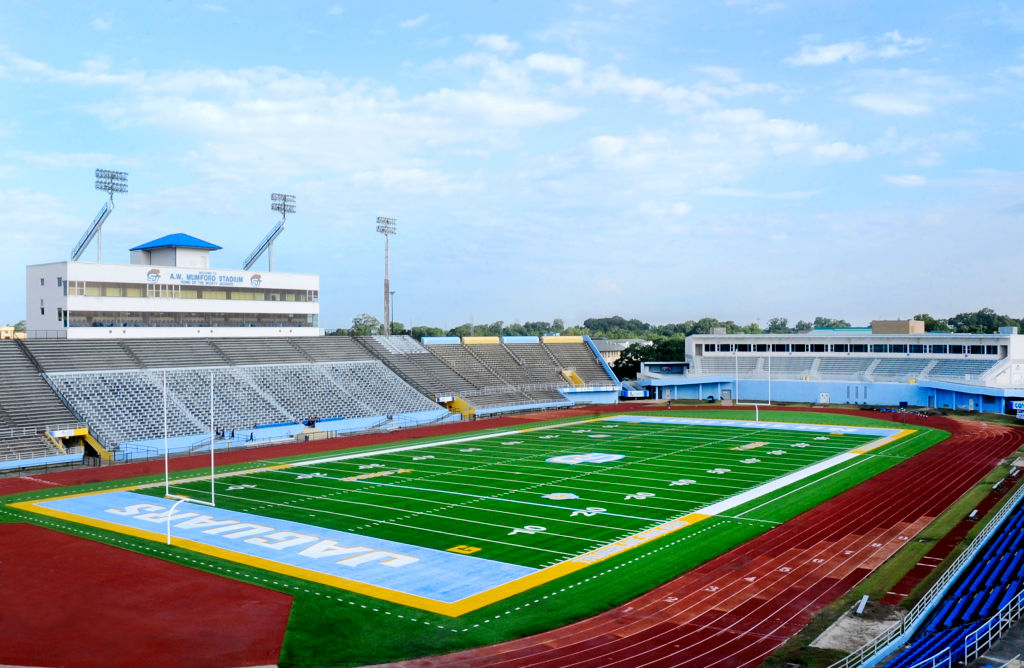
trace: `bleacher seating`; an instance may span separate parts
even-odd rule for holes
[[[556,388],[572,386],[561,374],[562,370],[574,367],[558,360],[548,346],[538,342],[509,344],[495,343],[445,343],[428,345],[427,349],[466,381],[471,386],[455,393],[479,410],[538,405],[567,405],[571,403]],[[580,363],[588,377],[594,378],[594,370]],[[600,374],[603,378],[602,383],[606,385],[612,383],[602,369]],[[591,351],[589,360],[600,369]],[[557,344],[561,346],[586,345],[582,344]]]
[[[845,357],[820,357],[818,361],[817,373],[824,376],[833,375],[847,376],[864,374],[874,360],[873,358]]]
[[[743,374],[752,374],[758,366],[759,358],[746,356],[739,357],[725,356],[707,356],[700,359],[701,363],[702,373],[708,375],[732,374],[736,373]]]
[[[104,340],[28,339],[23,343],[44,372],[100,370],[138,368],[142,365],[130,355],[122,340]]]
[[[314,361],[312,357],[308,355],[288,338],[260,338],[256,339],[242,338],[222,338],[212,340],[212,345],[234,365],[283,364]]]
[[[495,371],[486,366],[483,362],[469,351],[468,347],[460,343],[454,344],[442,344],[429,346],[430,351],[473,385],[476,389],[499,388],[505,388],[512,389],[510,385],[502,380]]]
[[[335,361],[354,361],[375,359],[373,355],[353,337],[341,336],[327,336],[323,337],[296,337],[290,340],[314,361],[320,362]]]
[[[989,370],[996,364],[997,360],[950,359],[942,359],[937,361],[935,365],[930,371],[929,376],[935,378],[943,378],[953,380],[977,379]]]
[[[541,343],[545,347],[563,369],[571,369],[589,386],[605,386],[617,384],[617,380],[610,376],[598,360],[593,351],[586,343]]]
[[[7,436],[0,436],[0,462],[21,459],[27,459],[51,456],[59,453],[45,436],[40,434]]]
[[[363,346],[412,386],[428,397],[450,396],[449,395],[461,396],[479,389],[436,356],[409,337],[398,337],[368,336],[356,338]],[[407,339],[419,346],[419,352],[411,352],[411,346],[398,343],[387,346],[382,340],[389,339]]]
[[[934,360],[927,358],[880,358],[871,373],[872,377],[880,379],[905,379],[913,377],[919,377]]]
[[[221,366],[231,362],[219,350],[212,345],[211,339],[200,339],[125,339],[123,345],[142,366],[148,368],[156,368],[182,366],[181,362],[185,361],[187,366]]]
[[[0,341],[0,376],[3,380],[3,385],[0,389],[0,427],[39,427],[76,424],[77,420],[40,376],[36,369],[25,355],[15,341]]]
[[[1024,507],[1018,506],[1006,519],[998,531],[981,550],[929,616],[906,648],[886,664],[887,668],[909,668],[949,650],[955,655],[963,655],[964,643],[969,634],[1021,593],[1024,582]]]
[[[210,373],[213,377],[213,427],[226,430],[320,418],[350,418],[437,410],[437,404],[418,393],[378,361],[305,363],[285,365],[247,365],[220,367],[50,373],[50,381],[91,427],[93,433],[104,445],[113,447],[124,441],[139,441],[162,436],[164,424],[162,378],[166,374],[168,390],[168,436],[207,433],[210,428]]]
[[[614,382],[585,343],[506,343],[425,347],[408,336],[71,340],[29,340],[20,345],[6,341],[0,349],[0,370],[7,381],[6,393],[0,395],[0,426],[80,425],[76,413],[91,429],[94,436],[108,448],[126,441],[141,441],[163,435],[162,378],[166,371],[169,393],[168,422],[170,436],[205,434],[209,429],[209,374],[214,371],[215,427],[230,429],[319,418],[352,418],[437,410],[433,397],[460,396],[479,410],[494,411],[528,406],[572,404],[558,389],[573,386],[561,373],[570,368],[588,385],[608,386]]]
[[[840,356],[785,355],[771,356],[771,376],[783,379],[813,379],[888,382],[904,382],[911,379],[925,380],[929,379],[966,382],[979,380],[1001,361],[993,359],[952,359],[921,355],[909,357],[881,357],[864,355]],[[698,356],[692,360],[690,375],[731,375],[738,372],[743,378],[768,378],[768,356],[744,354],[739,356],[710,354]]]

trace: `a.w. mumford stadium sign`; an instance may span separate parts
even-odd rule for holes
[[[147,281],[151,283],[167,283],[185,285],[240,287],[244,286],[259,287],[262,280],[261,275],[257,273],[253,274],[238,272],[226,272],[203,270],[192,271],[176,269],[172,270],[153,268],[148,271],[146,275]]]

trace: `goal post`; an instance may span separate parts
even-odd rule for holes
[[[164,448],[165,498],[211,506],[215,507],[215,455],[216,435],[214,423],[214,377],[215,369],[210,369],[209,399],[210,441],[209,445],[210,453],[210,496],[208,500],[171,492],[171,483],[169,471],[168,422],[168,400],[167,371],[163,370],[163,408],[164,430]]]

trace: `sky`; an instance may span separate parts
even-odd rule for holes
[[[346,327],[361,312],[383,318],[383,237],[375,232],[377,215],[398,219],[390,247],[394,318],[408,326],[563,319],[567,325],[615,314],[659,324],[709,316],[742,323],[838,317],[859,325],[926,312],[938,317],[989,307],[1020,318],[1024,215],[1024,6],[1009,2],[810,0],[341,2],[3,0],[0,8],[0,322],[25,318],[25,265],[66,260],[107,195],[94,189],[95,168],[127,171],[128,188],[103,228],[103,262],[128,263],[129,247],[180,231],[223,246],[211,259],[214,268],[236,269],[279,218],[270,208],[271,192],[295,194],[297,207],[275,245],[275,270],[321,275],[321,326]],[[81,259],[96,261],[95,243]]]

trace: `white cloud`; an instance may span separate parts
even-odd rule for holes
[[[225,7],[221,5],[209,3],[205,3],[198,6],[203,11],[214,13],[226,13],[227,11]]]
[[[400,192],[409,194],[446,196],[459,192],[478,189],[463,181],[457,181],[452,177],[440,172],[417,168],[400,168],[395,167],[372,171],[362,171],[352,174],[352,181],[359,186],[373,185],[388,191]]]
[[[336,16],[340,15],[344,13],[344,8],[339,5],[333,5],[327,10],[327,14],[332,16]]]
[[[606,65],[593,70],[588,76],[583,88],[592,93],[608,93],[624,95],[637,102],[652,100],[668,105],[670,111],[676,112],[696,106],[705,106],[711,104],[711,99],[707,94],[677,85],[669,85],[653,79],[623,75],[616,66]]]
[[[929,104],[921,100],[914,100],[907,96],[896,93],[864,93],[851,96],[850,101],[855,105],[879,113],[887,115],[902,115],[906,116],[926,114],[931,112],[932,108]]]
[[[927,180],[924,176],[912,174],[906,175],[884,175],[883,179],[887,184],[903,187],[918,187],[926,184]]]
[[[692,207],[688,204],[682,202],[678,202],[671,205],[670,210],[673,215],[677,217],[682,217],[687,215],[692,211]]]
[[[830,143],[817,145],[812,148],[812,154],[816,157],[824,160],[833,161],[841,161],[850,162],[862,160],[867,157],[869,152],[867,147],[859,145],[851,145],[845,142],[839,141]]]
[[[495,52],[508,55],[513,53],[518,50],[520,45],[516,42],[509,39],[506,35],[498,34],[488,34],[484,35],[479,35],[475,37],[474,42],[477,45]]]
[[[110,21],[102,18],[94,18],[90,23],[90,25],[93,29],[101,31],[105,31],[110,29],[112,25]]]
[[[964,90],[959,82],[951,77],[910,69],[894,70],[863,70],[856,74],[857,84],[846,92],[852,92],[853,87],[865,90],[849,95],[849,101],[856,106],[886,115],[912,116],[930,113],[936,106],[949,102],[971,99],[971,94]]]
[[[921,51],[931,41],[926,38],[905,38],[897,29],[884,34],[873,49],[862,41],[850,41],[824,45],[804,44],[798,54],[788,57],[784,61],[797,66],[818,66],[831,64],[842,61],[856,63],[872,57],[886,59],[900,57]]]
[[[865,44],[861,42],[844,42],[835,44],[812,46],[814,45],[804,45],[798,54],[784,59],[790,64],[800,66],[814,66],[830,64],[844,60],[854,64],[868,57],[869,52]]]
[[[780,88],[774,83],[754,83],[744,81],[739,71],[733,68],[718,66],[703,66],[695,68],[696,71],[709,76],[711,80],[701,82],[696,86],[700,91],[714,97],[729,98],[751,94],[777,92]]]
[[[509,95],[496,92],[477,90],[454,90],[446,88],[426,95],[421,98],[427,108],[439,114],[448,113],[458,116],[470,116],[498,126],[517,127],[527,127],[567,121],[577,117],[582,113],[580,109],[541,99]]]
[[[425,13],[415,18],[402,21],[399,25],[403,29],[413,29],[417,28],[425,22],[427,21],[430,15]]]
[[[58,168],[91,168],[97,165],[118,164],[120,168],[128,166],[123,159],[117,158],[110,154],[102,153],[31,153],[12,151],[6,155],[31,164],[47,167]]]
[[[530,55],[524,61],[527,67],[539,71],[556,74],[561,74],[567,77],[578,77],[582,75],[585,69],[585,61],[579,58],[556,54],[538,52]]]
[[[750,13],[759,14],[765,14],[782,10],[786,8],[785,3],[775,0],[725,0],[725,6],[743,7],[747,8]]]
[[[888,42],[878,47],[875,52],[879,57],[886,58],[891,58],[898,57],[921,51],[931,41],[926,38],[904,38],[898,30],[894,30],[884,34],[883,39]]]

